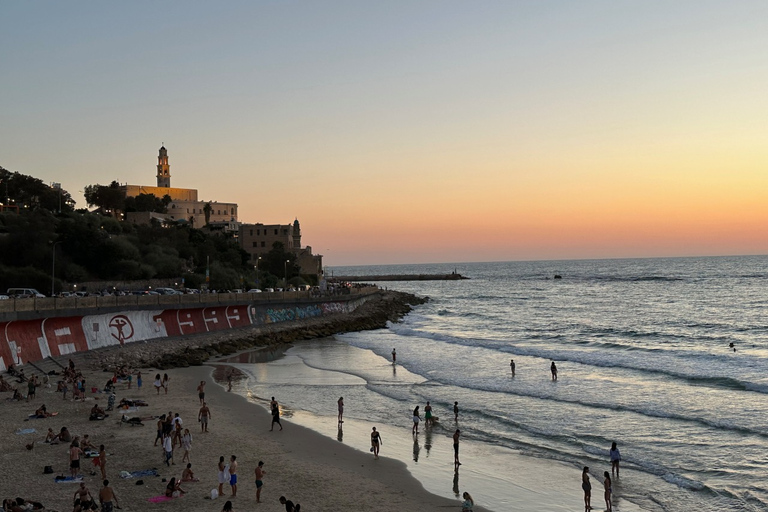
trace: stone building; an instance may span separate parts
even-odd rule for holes
[[[165,221],[186,221],[191,223],[193,227],[200,228],[206,225],[205,206],[210,203],[210,212],[207,224],[225,225],[228,231],[237,231],[237,204],[214,201],[202,201],[198,199],[198,189],[171,188],[171,175],[167,150],[164,146],[159,149],[157,172],[157,186],[131,185],[124,185],[126,197],[135,197],[141,194],[152,194],[156,197],[161,198],[168,195],[172,201],[168,205],[167,214],[160,214]],[[136,223],[144,223],[149,217],[141,212],[132,212],[127,214],[127,220]]]
[[[296,261],[300,268],[300,273],[322,276],[322,255],[313,255],[311,246],[301,247],[301,231],[299,222],[297,218],[293,223],[284,225],[276,224],[269,225],[260,223],[252,224],[240,224],[238,240],[242,249],[249,253],[251,261],[255,267],[258,258],[271,250],[275,242],[282,243],[286,251],[296,254]]]

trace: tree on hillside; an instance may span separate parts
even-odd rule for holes
[[[262,257],[262,262],[260,268],[279,278],[284,278],[287,270],[287,276],[288,280],[300,273],[296,264],[296,255],[291,252],[286,251],[283,242],[275,242],[272,249]]]
[[[125,212],[146,212],[167,213],[167,206],[170,202],[170,198],[167,194],[162,199],[157,197],[153,194],[139,194],[138,196],[132,197],[126,197],[124,203]]]
[[[213,209],[211,203],[207,202],[204,207],[203,210],[205,219],[205,223],[207,226],[210,222],[210,216]]]
[[[84,190],[84,194],[86,201],[89,206],[96,206],[106,213],[113,211],[125,211],[125,191],[117,181],[113,181],[109,186],[98,185],[100,184],[86,186]]]
[[[67,212],[72,211],[75,203],[68,192],[62,188],[46,185],[42,180],[16,172],[12,172],[0,167],[0,202],[5,203],[9,200],[10,204],[16,204],[20,209],[27,208],[32,209],[43,208],[53,212]]]

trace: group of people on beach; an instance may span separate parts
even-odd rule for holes
[[[612,511],[612,494],[613,492],[612,477],[619,478],[619,473],[621,456],[616,442],[613,442],[609,451],[609,455],[611,464],[611,473],[604,471],[603,476],[604,497],[606,505],[606,511]],[[582,489],[584,493],[585,512],[592,509],[591,502],[591,491],[592,487],[590,482],[589,473],[589,467],[584,466],[582,473]]]

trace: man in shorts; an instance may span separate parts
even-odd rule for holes
[[[203,402],[203,404],[199,411],[198,419],[201,424],[201,432],[208,432],[208,421],[211,417],[211,414],[206,402]]]
[[[232,497],[236,497],[237,487],[237,467],[236,456],[232,455],[229,469],[230,477],[230,484],[232,491]]]
[[[103,480],[103,486],[99,493],[99,501],[101,505],[101,512],[112,512],[113,508],[113,499],[116,506],[116,508],[120,509],[119,502],[116,495],[113,490],[109,485],[109,480]]]
[[[201,381],[199,386],[197,387],[198,395],[200,401],[201,407],[204,403],[205,393],[205,387],[206,383],[205,381]]]
[[[75,441],[70,448],[69,452],[70,464],[70,470],[72,478],[76,478],[80,468],[80,457],[83,453],[77,441]]]
[[[260,504],[260,497],[261,489],[263,486],[263,478],[266,472],[263,469],[264,461],[259,461],[256,469],[255,470],[255,482],[257,489],[256,498],[256,502]]]

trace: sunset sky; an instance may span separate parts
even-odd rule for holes
[[[300,219],[304,242],[326,258],[326,265],[746,254],[768,254],[768,1],[386,1],[248,1],[214,2],[115,2],[45,1],[0,3],[0,166],[51,181],[59,181],[84,208],[83,186],[111,182],[154,185],[158,147],[166,144],[174,187],[199,188],[201,199],[238,202],[241,222],[287,223]]]

